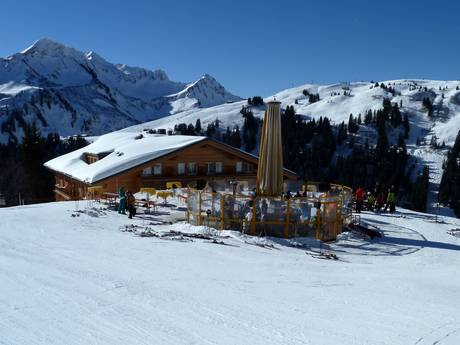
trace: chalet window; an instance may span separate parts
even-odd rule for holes
[[[160,163],[153,165],[153,174],[158,176],[162,174],[162,167],[161,163]]]
[[[216,162],[215,165],[215,171],[217,174],[221,174],[223,170],[223,166],[222,162]]]
[[[142,176],[150,176],[152,173],[152,167],[147,167],[145,168],[144,168],[142,172]]]
[[[249,163],[243,163],[243,171],[246,173],[252,173],[254,169],[253,170],[253,165]]]
[[[197,171],[197,166],[195,162],[190,162],[188,163],[188,167],[187,171],[188,175],[196,175]]]
[[[178,163],[177,167],[177,171],[178,175],[184,175],[185,173],[185,163]]]
[[[242,173],[243,171],[243,162],[239,161],[237,162],[236,163],[236,173]]]
[[[207,173],[208,175],[212,175],[215,171],[214,166],[214,164],[210,162],[206,163],[207,165]]]

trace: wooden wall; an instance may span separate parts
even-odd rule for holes
[[[226,180],[234,178],[239,179],[255,179],[257,172],[257,159],[252,159],[223,150],[213,143],[204,141],[174,153],[119,174],[95,184],[103,186],[105,190],[111,192],[115,191],[122,186],[126,189],[130,190],[137,191],[142,187],[152,187],[163,190],[166,186],[166,182],[173,181],[181,182],[183,186],[194,183],[198,180],[203,180],[211,182],[213,179]],[[178,163],[190,163],[191,161],[197,164],[197,175],[178,175]],[[151,176],[142,176],[142,173],[145,168],[150,167],[160,162],[162,167],[162,172],[161,176],[150,175]],[[207,168],[207,162],[211,163],[222,162],[223,169],[221,174],[216,174],[208,175]],[[243,162],[252,167],[251,172],[236,173],[236,163],[239,161]]]

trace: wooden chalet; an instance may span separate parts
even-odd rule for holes
[[[174,185],[178,187],[192,186],[200,189],[207,185],[218,190],[229,186],[231,181],[237,181],[240,186],[250,188],[255,187],[258,161],[257,157],[223,143],[204,137],[196,137],[176,135],[157,135],[149,136],[145,133],[141,139],[137,132],[137,136],[122,139],[116,138],[100,139],[86,147],[48,162],[44,165],[55,173],[55,191],[56,200],[75,200],[85,198],[88,192],[88,188],[97,186],[102,192],[116,193],[120,187],[136,192],[143,188],[167,189]],[[284,180],[296,180],[297,176],[294,172],[284,169]],[[103,144],[97,142],[101,140]]]

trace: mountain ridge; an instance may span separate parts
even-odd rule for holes
[[[37,122],[43,134],[56,132],[61,135],[86,134],[97,135],[178,112],[195,108],[207,107],[242,99],[227,91],[217,80],[207,74],[192,83],[171,81],[163,69],[151,70],[143,68],[111,63],[93,51],[83,52],[54,41],[45,38],[39,40],[21,52],[0,59],[0,141],[19,140],[25,123]]]

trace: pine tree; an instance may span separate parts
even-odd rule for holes
[[[410,198],[411,203],[414,210],[422,212],[426,212],[427,200],[429,184],[429,168],[426,166],[424,166],[422,174],[417,177],[413,188],[411,193]]]
[[[372,122],[372,110],[368,110],[365,115],[364,120],[364,124],[367,125],[371,124]]]
[[[44,198],[49,199],[52,194],[53,176],[44,168],[43,164],[47,159],[45,148],[46,146],[45,141],[41,136],[40,132],[34,121],[31,125],[26,125],[24,129],[24,134],[23,141],[20,146],[21,158],[24,168],[26,181],[25,182],[26,188],[23,192],[22,195],[28,198],[32,201],[39,201]]]
[[[229,144],[237,148],[241,148],[241,138],[239,126],[237,124],[233,130],[230,135],[229,140]]]
[[[347,137],[347,129],[345,124],[342,120],[342,122],[339,126],[337,132],[337,144],[341,146],[346,139]]]
[[[319,94],[309,94],[309,103],[314,103],[320,100],[320,98]]]
[[[359,124],[358,126],[357,121],[358,120],[354,119],[353,114],[350,114],[348,124],[348,129],[349,133],[357,133],[359,129]]]
[[[386,133],[386,129],[385,122],[381,122],[379,126],[378,127],[378,135],[376,149],[378,154],[383,155],[387,153],[389,145],[388,138]]]
[[[213,138],[216,131],[216,127],[215,127],[214,123],[209,123],[206,130],[206,136],[212,138]]]
[[[187,127],[187,132],[186,130],[187,135],[196,135],[195,129],[193,125],[194,124],[189,124]]]
[[[443,165],[443,172],[440,184],[438,196],[438,201],[444,205],[448,205],[455,210],[454,211],[459,218],[460,216],[460,146],[460,131],[459,131],[452,149],[448,151],[447,159]]]
[[[405,113],[403,117],[403,124],[405,135],[406,140],[409,137],[410,127],[408,116],[406,113]]]
[[[263,98],[259,96],[254,96],[252,99],[252,105],[256,106],[263,105],[264,103]]]
[[[433,113],[433,105],[431,101],[428,97],[425,97],[422,102],[422,104],[428,111],[428,116],[431,117],[432,117]]]
[[[397,145],[403,152],[407,152],[405,140],[404,134],[402,133],[400,133],[398,137],[398,140]]]
[[[252,111],[247,109],[243,107],[240,112],[244,118],[243,129],[242,128],[243,134],[243,140],[245,144],[245,149],[248,153],[254,150],[256,146],[257,140],[258,125],[259,123],[252,113]]]
[[[202,129],[201,124],[201,122],[199,118],[196,121],[195,127],[195,131],[198,135],[201,134]]]

